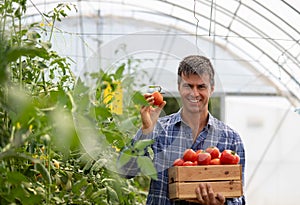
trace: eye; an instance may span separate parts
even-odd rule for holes
[[[207,88],[207,85],[205,84],[200,84],[202,85],[198,85],[198,89],[202,89],[200,90],[205,89]]]

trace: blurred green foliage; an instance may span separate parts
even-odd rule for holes
[[[56,8],[48,13],[42,15],[42,19],[51,23],[48,28],[38,23],[33,23],[29,25],[23,25],[22,20],[26,13],[26,0],[4,0],[0,5],[0,131],[0,204],[129,204],[144,204],[150,178],[147,174],[147,170],[154,170],[153,164],[149,162],[138,163],[145,172],[132,179],[120,178],[116,164],[119,152],[131,139],[140,123],[138,106],[145,103],[143,96],[134,89],[134,69],[129,69],[133,72],[125,74],[124,70],[133,65],[131,60],[116,67],[111,73],[102,71],[90,74],[96,85],[93,89],[80,79],[76,79],[71,71],[69,59],[58,55],[51,47],[51,41],[56,22],[67,16],[67,11],[77,8],[70,4],[58,4]],[[122,114],[114,114],[109,105],[113,102],[104,103],[103,94],[108,82],[113,90],[118,86],[115,82],[120,82],[123,89],[124,108]],[[142,149],[151,142],[140,143]],[[128,157],[140,157],[134,154]]]

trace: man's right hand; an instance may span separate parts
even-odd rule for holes
[[[166,105],[166,101],[162,101],[164,102],[160,105],[156,107],[153,107],[154,100],[153,96],[149,93],[145,93],[144,96],[146,100],[149,104],[148,106],[142,106],[140,110],[141,117],[142,121],[142,130],[143,134],[148,134],[152,132],[155,125],[163,108]]]
[[[200,183],[196,190],[195,190],[198,202],[203,205],[224,205],[225,201],[225,197],[221,194],[219,193],[215,194],[210,184],[208,183]]]

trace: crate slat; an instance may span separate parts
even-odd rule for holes
[[[169,176],[169,183],[185,181],[185,182],[200,181],[205,181],[226,180],[241,180],[241,165],[208,165],[206,166],[176,166],[169,168],[168,172]]]
[[[242,175],[242,170],[241,165],[208,165],[206,166],[175,166],[168,169],[169,179],[169,198],[173,200],[196,200],[196,195],[195,190],[200,182],[206,182],[210,183],[215,193],[221,193],[225,197],[230,198],[239,197],[243,195]]]
[[[173,183],[169,184],[169,198],[173,200],[179,199],[183,200],[190,199],[195,199],[196,197],[195,189],[199,184],[199,182],[175,182],[177,183]],[[231,198],[238,197],[239,197],[243,195],[242,182],[240,181],[215,181],[213,182],[208,182],[211,184],[212,188],[215,193],[220,193],[225,197]]]

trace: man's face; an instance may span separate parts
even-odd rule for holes
[[[183,109],[187,112],[195,113],[198,112],[202,112],[206,110],[208,110],[208,105],[209,99],[212,93],[214,88],[210,86],[210,84],[209,75],[205,74],[201,76],[196,74],[194,75],[186,76],[182,73],[181,80],[181,81],[178,86],[178,89],[181,96],[183,105]]]

